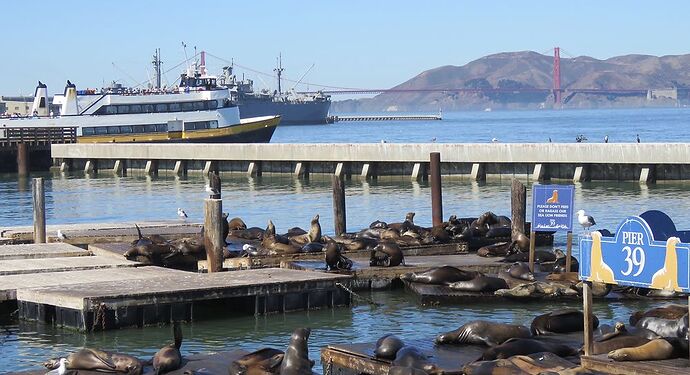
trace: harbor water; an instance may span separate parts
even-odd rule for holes
[[[256,350],[268,346],[284,349],[294,328],[307,325],[313,329],[310,341],[310,357],[317,361],[316,371],[321,372],[318,353],[320,347],[330,344],[374,341],[384,333],[395,333],[406,339],[430,339],[442,331],[454,329],[468,321],[482,318],[505,322],[528,324],[535,315],[563,307],[580,308],[580,301],[563,301],[542,303],[517,303],[485,301],[464,305],[421,306],[413,295],[398,290],[363,293],[381,306],[358,302],[351,308],[260,316],[231,316],[220,311],[215,319],[183,325],[183,354],[206,353],[236,349]],[[607,134],[611,142],[634,142],[638,133],[643,142],[690,142],[690,110],[683,108],[666,109],[575,111],[484,112],[444,114],[444,121],[422,122],[353,122],[322,125],[279,127],[272,142],[431,142],[489,142],[495,137],[501,142],[562,142],[572,142],[579,133],[598,143]],[[203,220],[204,177],[142,176],[115,177],[110,173],[95,174],[31,174],[45,177],[47,224],[106,222],[134,223],[155,220],[177,220],[176,209],[183,208],[194,223]],[[282,233],[295,226],[307,227],[312,216],[318,212],[325,235],[333,233],[333,215],[330,176],[313,174],[305,181],[289,175],[269,174],[253,178],[242,175],[223,176],[223,209],[232,217],[241,216],[248,225],[264,227],[270,218]],[[0,372],[37,369],[41,362],[84,346],[124,352],[147,358],[172,339],[170,327],[151,327],[84,334],[39,324],[9,319],[0,323]],[[596,218],[598,228],[614,229],[624,217],[655,209],[667,212],[680,229],[690,229],[690,182],[662,182],[654,184],[640,184],[636,182],[583,182],[575,185],[575,206]],[[351,232],[365,227],[373,220],[401,221],[408,210],[416,212],[415,223],[426,226],[431,225],[430,190],[427,182],[417,182],[402,176],[367,181],[354,177],[346,182],[347,227]],[[510,216],[510,177],[479,183],[456,177],[443,177],[443,216],[473,217],[487,211]],[[32,225],[30,179],[21,179],[14,175],[1,175],[0,180],[0,226]],[[603,323],[626,321],[631,311],[651,306],[649,301],[621,301],[617,302],[595,302],[594,311]],[[565,235],[557,235],[555,247],[565,247]],[[528,190],[528,221],[531,197]]]

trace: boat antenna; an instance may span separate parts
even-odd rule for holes
[[[185,65],[187,65],[189,60],[187,55],[186,48],[186,44],[183,40],[182,42],[182,46],[185,57]],[[189,66],[186,67],[189,68]]]
[[[307,70],[299,79],[292,88],[291,90],[293,90],[297,87],[296,86],[300,84],[301,82],[311,70],[315,65],[315,63],[313,63]]]
[[[154,67],[155,77],[155,88],[160,90],[161,86],[161,74],[162,76],[161,66],[162,62],[160,56],[160,48],[157,48],[153,57],[153,59],[152,63]]]
[[[281,77],[282,73],[284,70],[282,67],[282,53],[279,53],[279,57],[277,59],[277,67],[273,70],[275,71],[277,75],[278,87],[278,94],[280,95],[282,94],[281,85]]]

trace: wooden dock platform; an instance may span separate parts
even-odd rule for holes
[[[205,308],[223,307],[225,315],[234,312],[259,314],[350,305],[350,295],[336,284],[349,285],[350,276],[280,269],[261,269],[205,274],[183,272],[150,279],[92,283],[17,290],[17,296],[20,318],[41,321],[84,330],[101,330],[170,322],[174,320],[189,321],[203,319]]]
[[[388,267],[370,267],[368,258],[351,258],[353,265],[352,269],[348,271],[327,272],[354,276],[351,285],[355,290],[378,289],[389,288],[399,281],[401,275],[412,272],[420,272],[433,267],[448,265],[464,269],[494,274],[509,266],[509,264],[498,262],[498,258],[488,258],[480,257],[474,254],[455,255],[413,256],[405,257],[405,266]],[[325,260],[299,260],[297,261],[285,261],[281,264],[281,268],[326,272]]]
[[[7,245],[0,246],[0,260],[27,259],[65,257],[90,256],[90,252],[81,248],[65,243],[40,243],[38,244],[29,244]]]
[[[610,359],[604,354],[592,356],[582,356],[581,361],[582,367],[607,374],[634,375],[686,375],[690,373],[690,360],[680,358],[667,360],[651,361],[617,362]]]
[[[58,272],[106,268],[137,267],[141,263],[126,260],[124,258],[120,260],[97,256],[82,256],[80,257],[67,257],[24,259],[0,260],[0,275],[34,274],[46,272]]]

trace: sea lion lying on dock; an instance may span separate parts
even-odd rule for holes
[[[422,272],[404,274],[401,279],[405,281],[422,283],[426,284],[445,285],[458,281],[465,281],[473,279],[479,275],[479,273],[475,271],[465,271],[452,266],[442,266],[438,267],[432,268]]]
[[[393,360],[396,358],[397,353],[400,349],[404,347],[404,343],[401,339],[396,336],[392,334],[387,334],[377,339],[376,346],[374,352],[374,357],[379,358]]]
[[[629,347],[636,347],[645,344],[651,340],[648,338],[631,334],[630,334],[624,324],[619,322],[614,326],[614,331],[603,335],[595,339],[592,346],[592,354],[594,355],[608,353],[614,350]],[[584,353],[584,348],[580,349],[580,353]]]
[[[565,296],[576,296],[579,294],[573,289],[563,284],[552,282],[534,281],[514,286],[509,289],[501,289],[496,291],[495,294],[502,297],[523,298],[545,298]]]
[[[614,350],[608,353],[607,357],[617,361],[644,361],[661,360],[680,357],[681,356],[687,356],[687,349],[682,355],[675,345],[673,345],[670,338],[658,338],[641,345],[633,347],[628,347]]]
[[[398,350],[389,370],[389,375],[394,375],[425,374],[437,374],[441,371],[436,366],[428,361],[428,357],[419,351],[419,349],[413,346],[404,346]]]
[[[435,344],[468,344],[492,346],[498,345],[512,338],[528,338],[532,336],[530,330],[526,327],[522,325],[514,325],[481,320],[477,320],[465,324],[455,330],[438,335],[435,340]]]
[[[508,287],[506,281],[500,278],[482,275],[481,274],[471,280],[454,282],[448,285],[448,287],[456,291],[475,292],[494,292],[500,289],[507,289]]]
[[[242,230],[246,230],[247,229],[247,225],[245,223],[242,219],[238,217],[235,217],[228,221],[228,227],[230,231]]]
[[[371,251],[370,264],[372,266],[392,267],[404,264],[404,257],[400,247],[396,243],[388,242],[381,242]]]
[[[662,337],[674,337],[687,340],[688,336],[688,315],[687,312],[684,316],[678,319],[669,319],[647,316],[640,319],[635,326],[639,328],[644,328],[653,332]]]
[[[124,373],[132,375],[141,375],[143,372],[143,364],[136,358],[125,354],[117,353],[112,353],[88,348],[84,348],[67,355],[65,365],[68,370],[79,370]],[[59,366],[59,360],[51,360],[44,363],[45,367],[52,370]]]
[[[562,357],[577,355],[577,350],[569,346],[562,344],[545,342],[527,338],[514,338],[506,341],[502,344],[487,349],[482,355],[481,360],[487,360],[504,359],[516,355],[525,355],[542,352],[550,352]]]
[[[523,262],[515,262],[507,270],[503,270],[499,272],[498,277],[504,279],[510,288],[514,288],[514,287],[534,281],[534,275],[529,269],[529,265]]]
[[[636,325],[639,320],[645,317],[655,317],[667,319],[678,319],[682,317],[688,313],[688,307],[683,305],[673,304],[669,304],[664,306],[660,307],[653,308],[645,311],[636,311],[630,315],[629,321],[631,325]]]
[[[528,355],[517,355],[504,359],[499,359],[488,361],[480,361],[467,364],[462,368],[462,373],[468,375],[483,375],[488,374],[492,375],[535,374],[558,374],[565,375],[588,374],[588,371],[580,372],[575,364],[552,353],[546,352],[541,352]]]
[[[284,357],[284,352],[280,350],[269,348],[264,348],[248,354],[232,362],[229,371],[229,375],[270,375],[277,374]]]
[[[566,309],[564,310],[556,311],[537,316],[532,322],[530,328],[534,336],[535,335],[542,335],[552,333],[566,333],[583,331],[584,327],[584,315],[582,311],[571,309]],[[598,318],[594,315],[592,315],[593,330],[597,328],[599,324]]]

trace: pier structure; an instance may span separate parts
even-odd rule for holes
[[[427,179],[430,171],[429,155],[433,152],[440,152],[440,170],[442,175],[466,177],[478,181],[494,178],[523,178],[534,181],[565,180],[577,182],[599,180],[654,182],[658,180],[690,180],[690,143],[489,143],[483,144],[401,143],[313,144],[58,144],[51,146],[55,167],[61,171],[108,172],[119,174],[136,173],[181,175],[214,171],[221,173],[239,173],[255,176],[270,173],[292,174],[299,178],[308,178],[311,173],[336,174],[349,177],[356,176],[366,179],[382,176],[409,176],[414,179]]]
[[[438,120],[442,120],[442,114],[438,114],[436,115],[333,115],[328,117],[327,122],[331,123],[340,122],[363,121],[417,121]]]
[[[32,167],[46,167],[50,165],[50,150],[51,144],[76,143],[76,127],[26,127],[3,124],[0,128],[0,172],[11,172],[16,170],[19,175],[27,176]],[[16,169],[10,168],[16,164]]]

